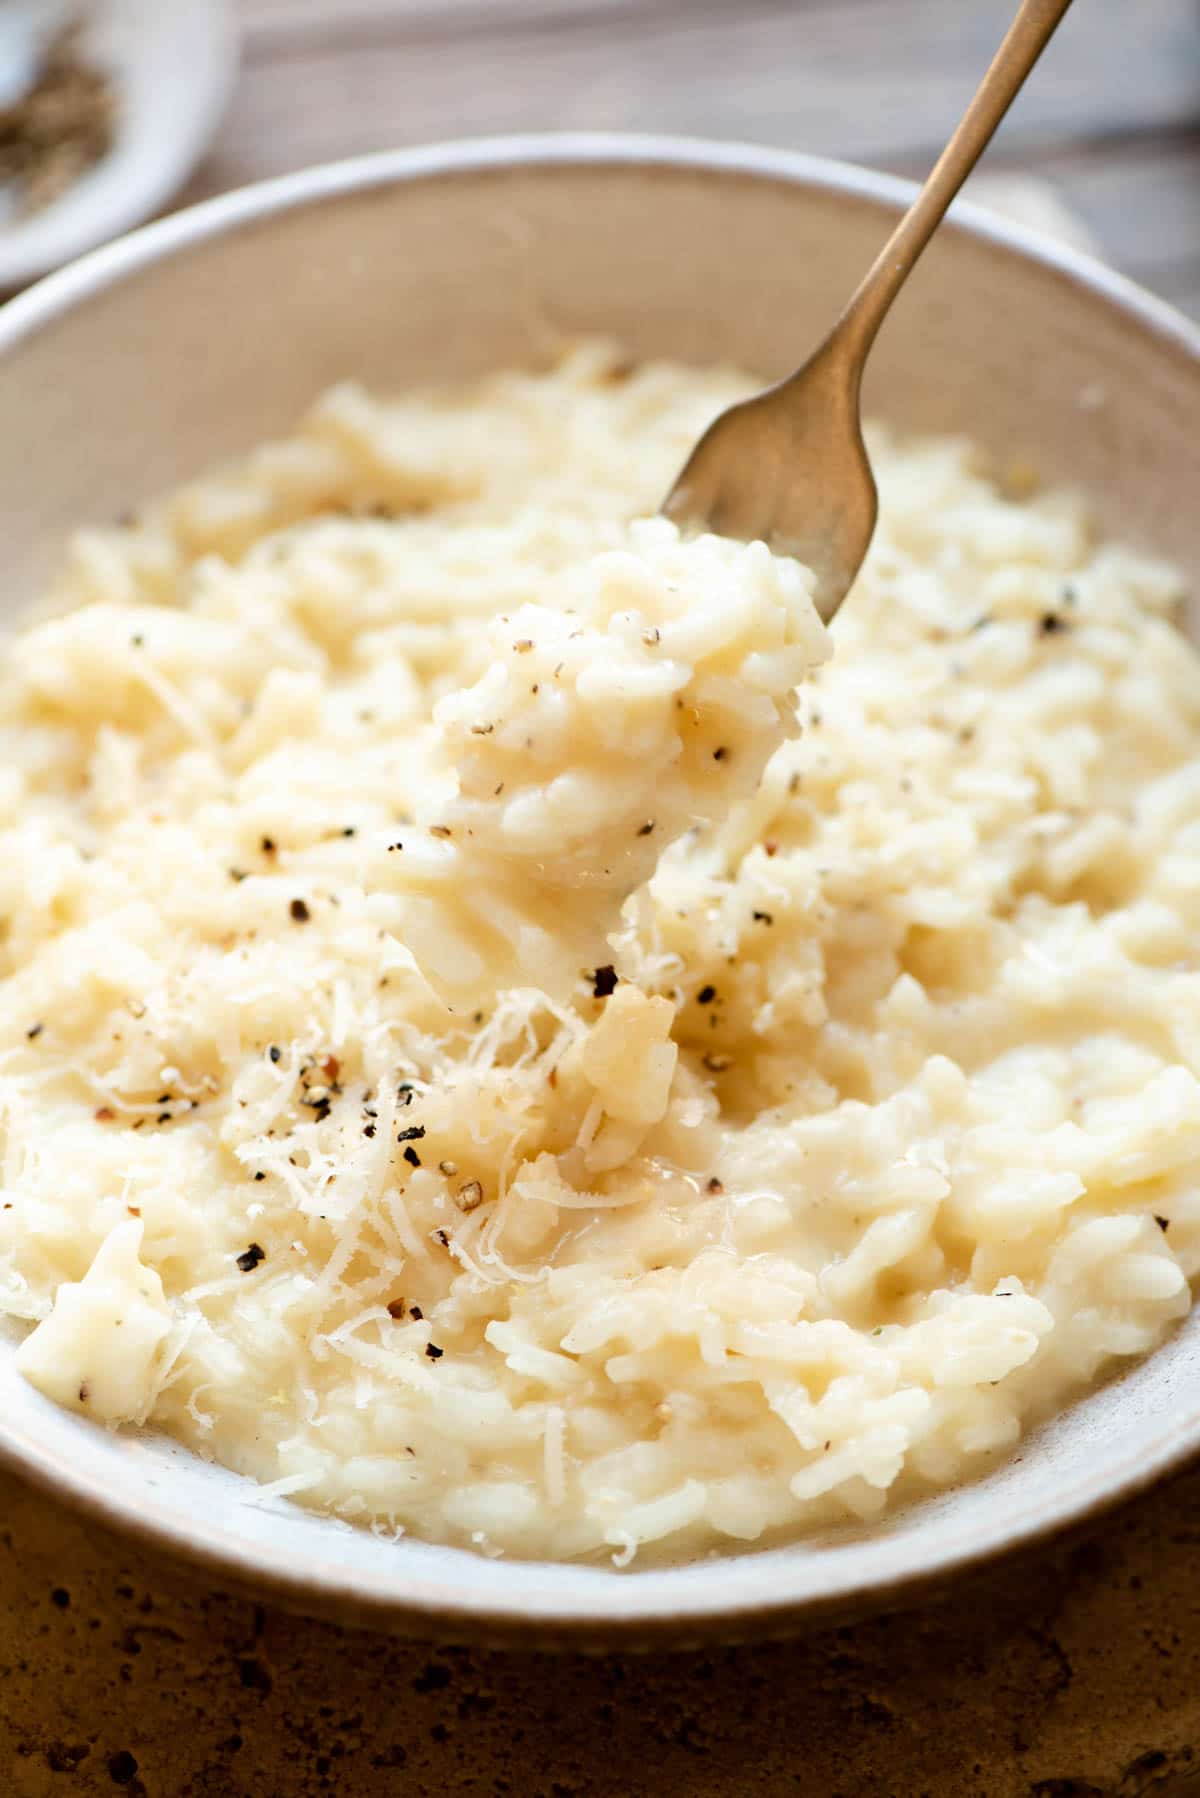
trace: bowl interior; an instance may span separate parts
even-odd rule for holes
[[[767,152],[631,141],[556,140],[396,154],[284,181],[197,209],[86,259],[0,313],[0,509],[6,558],[5,617],[32,598],[74,523],[111,520],[135,502],[288,426],[324,385],[351,375],[382,389],[546,359],[566,337],[605,331],[637,355],[735,361],[774,376],[795,364],[822,334],[883,237],[904,191],[883,179]],[[384,1541],[278,1501],[265,1506],[248,1483],[153,1435],[111,1435],[47,1403],[14,1373],[11,1336],[0,1337],[0,1455],[93,1512],[307,1608],[429,1632],[632,1640],[778,1628],[800,1613],[893,1599],[957,1566],[1067,1523],[1161,1474],[1200,1445],[1200,1320],[1190,1319],[1158,1354],[1042,1429],[994,1474],[902,1513],[880,1530],[667,1569],[632,1571],[486,1561],[456,1550]],[[1104,529],[1200,569],[1194,426],[1200,392],[1198,334],[1124,284],[1072,256],[1023,254],[1018,233],[978,224],[947,229],[934,244],[885,329],[869,370],[866,410],[909,428],[959,432],[1090,494]]]

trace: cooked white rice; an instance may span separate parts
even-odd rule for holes
[[[999,491],[962,443],[873,441],[883,512],[869,564],[825,646],[794,565],[628,521],[653,506],[704,421],[748,384],[739,374],[618,366],[591,347],[552,373],[386,403],[348,386],[325,397],[291,439],[175,495],[129,528],[80,534],[44,619],[15,638],[0,669],[0,1115],[3,1131],[0,1304],[31,1324],[19,1365],[48,1394],[112,1424],[149,1422],[297,1500],[386,1528],[528,1556],[696,1549],[854,1519],[979,1470],[1118,1361],[1151,1350],[1185,1311],[1200,1258],[1200,660],[1170,624],[1180,585],[1170,570],[1099,540],[1075,498]],[[799,737],[783,691],[799,679]]]

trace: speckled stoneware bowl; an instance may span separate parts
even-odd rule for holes
[[[0,311],[0,524],[6,609],[31,597],[72,523],[102,519],[285,427],[324,385],[351,374],[384,388],[544,358],[565,335],[614,332],[636,355],[735,360],[772,376],[794,365],[825,329],[909,196],[899,182],[799,156],[653,139],[570,138],[476,143],[385,155],[297,175],[212,202],[125,239],[53,277]],[[625,1646],[780,1632],[807,1618],[902,1601],[995,1554],[1050,1537],[1162,1478],[1200,1450],[1200,1318],[1193,1316],[1163,1349],[1029,1439],[1007,1465],[865,1533],[655,1570],[492,1561],[414,1542],[390,1543],[278,1502],[264,1507],[250,1484],[151,1434],[110,1434],[52,1406],[14,1374],[11,1339],[0,1342],[0,1456],[84,1512],[298,1608],[426,1635]],[[1109,528],[1200,570],[1197,421],[1200,416],[1200,332],[1099,265],[966,212],[936,240],[885,329],[868,373],[867,409],[910,426],[965,432],[1091,494]]]

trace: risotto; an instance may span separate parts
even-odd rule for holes
[[[384,1529],[519,1555],[689,1553],[857,1520],[980,1470],[1123,1359],[1150,1351],[1188,1309],[1200,1245],[1200,659],[1173,627],[1178,577],[1099,536],[1073,496],[1006,489],[962,442],[872,438],[882,512],[869,563],[829,634],[797,564],[645,518],[708,418],[751,384],[737,373],[626,366],[602,346],[583,346],[554,371],[387,401],[348,385],[324,397],[292,436],[175,494],[119,529],[81,532],[45,605],[0,661],[0,1303],[27,1327],[17,1364],[49,1396],[111,1425],[151,1423],[282,1496]]]

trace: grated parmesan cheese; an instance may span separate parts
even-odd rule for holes
[[[654,366],[623,374],[610,351],[587,345],[552,372],[386,402],[347,386],[326,395],[292,437],[167,498],[127,528],[79,533],[45,607],[0,661],[0,1306],[30,1326],[18,1365],[49,1395],[111,1425],[148,1421],[289,1499],[377,1529],[527,1556],[689,1552],[861,1519],[983,1467],[1122,1358],[1150,1351],[1186,1310],[1200,1261],[1200,882],[1200,661],[1169,623],[1180,585],[1171,570],[1100,540],[1070,495],[1002,494],[963,444],[871,438],[883,503],[876,545],[827,649],[803,571],[764,552],[630,520],[656,498],[713,412],[746,391],[745,376]]]

